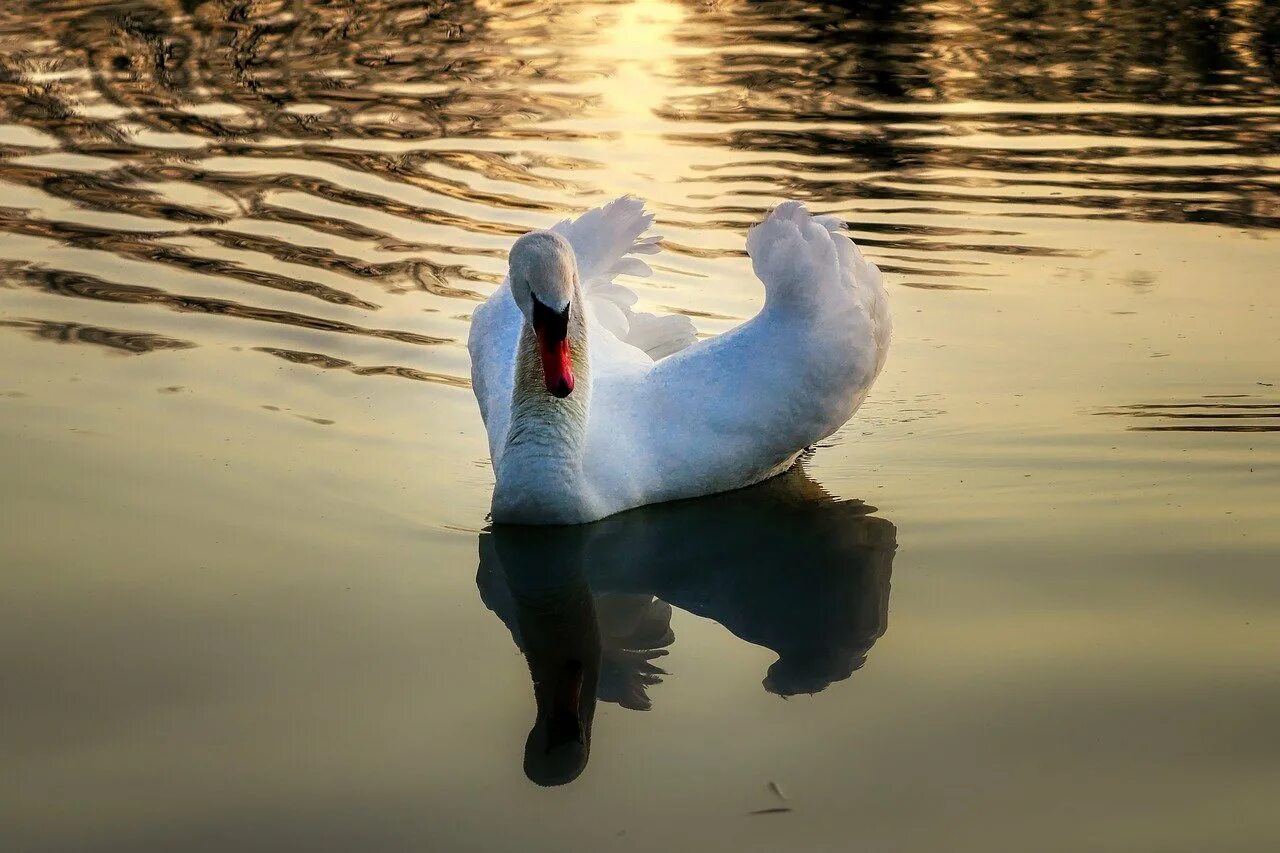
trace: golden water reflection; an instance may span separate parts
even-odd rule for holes
[[[19,0],[0,5],[0,576],[0,737],[5,850],[288,849],[896,849],[1266,849],[1274,836],[1277,601],[1280,318],[1276,287],[1280,18],[1267,0],[742,2],[427,2],[400,0]],[[570,560],[577,611],[521,609],[508,578],[540,574],[493,563],[485,519],[492,482],[464,347],[471,310],[502,280],[511,239],[628,191],[646,197],[664,241],[651,278],[629,281],[645,309],[682,311],[709,337],[758,311],[763,296],[743,252],[745,228],[786,196],[841,217],[885,276],[897,322],[892,358],[860,415],[807,461],[808,474],[832,496],[804,509],[741,497],[620,517]],[[589,769],[565,792],[542,791],[516,766],[540,696],[511,638],[595,619],[599,652]],[[574,647],[586,688],[593,635],[546,633]],[[554,767],[531,765],[539,780],[563,779],[585,753]],[[788,792],[790,812],[751,817],[778,805],[768,781]],[[885,633],[889,555],[893,560],[893,630]]]

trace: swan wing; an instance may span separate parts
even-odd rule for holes
[[[697,340],[692,320],[682,315],[658,315],[633,310],[638,298],[635,292],[615,281],[618,275],[650,276],[653,270],[638,256],[658,253],[660,236],[644,234],[653,222],[653,215],[645,212],[643,202],[635,197],[624,196],[571,220],[563,220],[550,229],[565,237],[574,249],[583,288],[596,323],[618,340],[646,354],[649,361],[655,361],[689,346]],[[604,347],[604,353],[612,353],[614,348]]]
[[[863,256],[843,221],[833,215],[811,215],[802,202],[784,201],[748,232],[747,249],[756,275],[764,285],[768,302],[776,303],[782,316],[808,315],[833,310],[851,312],[845,332],[853,334],[860,356],[857,365],[858,384],[868,388],[885,363],[891,336],[891,316],[880,270]],[[836,329],[830,332],[834,340],[848,337]]]
[[[812,216],[801,203],[785,202],[749,232],[747,244],[755,272],[766,290],[766,305],[758,315],[728,333],[684,349],[656,363],[646,374],[622,386],[602,387],[602,409],[611,413],[610,423],[592,436],[602,477],[626,491],[626,500],[645,503],[694,496],[744,486],[786,469],[805,448],[833,433],[854,414],[885,361],[890,329],[887,302],[879,270],[862,256],[837,219]],[[627,453],[617,452],[617,435],[629,435],[633,442]]]

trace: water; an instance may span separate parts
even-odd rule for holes
[[[0,830],[10,851],[267,850],[1273,850],[1280,837],[1280,523],[1280,301],[1277,297],[1280,17],[1269,2],[874,2],[850,6],[753,3],[49,2],[0,9],[0,463],[4,486],[0,623]],[[840,215],[887,275],[898,331],[888,367],[861,413],[789,478],[739,495],[624,515],[593,529],[527,541],[483,529],[492,479],[467,375],[467,316],[501,278],[512,238],[625,192],[646,197],[666,238],[653,278],[631,282],[645,308],[685,311],[705,336],[722,333],[758,310],[763,295],[742,252],[745,228],[782,197]],[[531,670],[547,685],[597,686],[587,750],[525,760],[536,711]]]

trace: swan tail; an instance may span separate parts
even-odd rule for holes
[[[656,360],[686,347],[697,339],[691,319],[682,315],[659,316],[632,310],[638,299],[635,292],[613,280],[619,275],[650,276],[653,270],[638,256],[656,254],[660,249],[660,236],[644,234],[653,222],[653,215],[645,212],[643,201],[631,196],[623,196],[601,207],[591,210],[572,220],[563,220],[551,229],[565,237],[574,249],[583,288],[597,321],[621,340],[640,349]]]
[[[876,372],[882,367],[887,353],[892,331],[892,322],[882,274],[878,267],[866,258],[854,240],[849,236],[847,227],[842,219],[829,215],[815,217],[833,236],[840,264],[842,281],[854,292],[859,302],[864,305],[871,321],[873,334],[877,343],[878,361]]]
[[[812,215],[802,202],[789,201],[779,204],[762,222],[749,229],[747,249],[757,275],[765,286],[768,299],[779,303],[821,308],[829,300],[852,297],[867,315],[877,347],[877,374],[887,353],[891,332],[891,321],[881,273],[877,266],[866,258],[850,236],[844,222],[833,215]]]
[[[764,220],[750,229],[747,239],[747,248],[755,273],[762,282],[770,301],[807,303],[819,298],[839,285],[842,269],[834,235],[840,233],[829,226],[830,222],[811,215],[801,202],[788,201],[778,205]]]

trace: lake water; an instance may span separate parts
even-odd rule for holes
[[[871,2],[859,4],[708,2],[478,3],[143,0],[125,3],[15,0],[0,9],[0,793],[0,847],[7,851],[457,850],[1275,851],[1280,835],[1280,14],[1272,2]],[[784,197],[839,215],[886,275],[897,331],[887,368],[860,413],[790,476],[742,493],[626,514],[585,531],[531,537],[485,529],[492,480],[464,348],[470,311],[501,280],[511,239],[629,191],[648,200],[665,240],[651,279],[629,281],[646,309],[684,311],[710,337],[757,312],[763,296],[743,251],[745,229]],[[536,715],[532,674],[554,686],[569,659],[596,693],[587,765],[572,783],[525,741]]]

